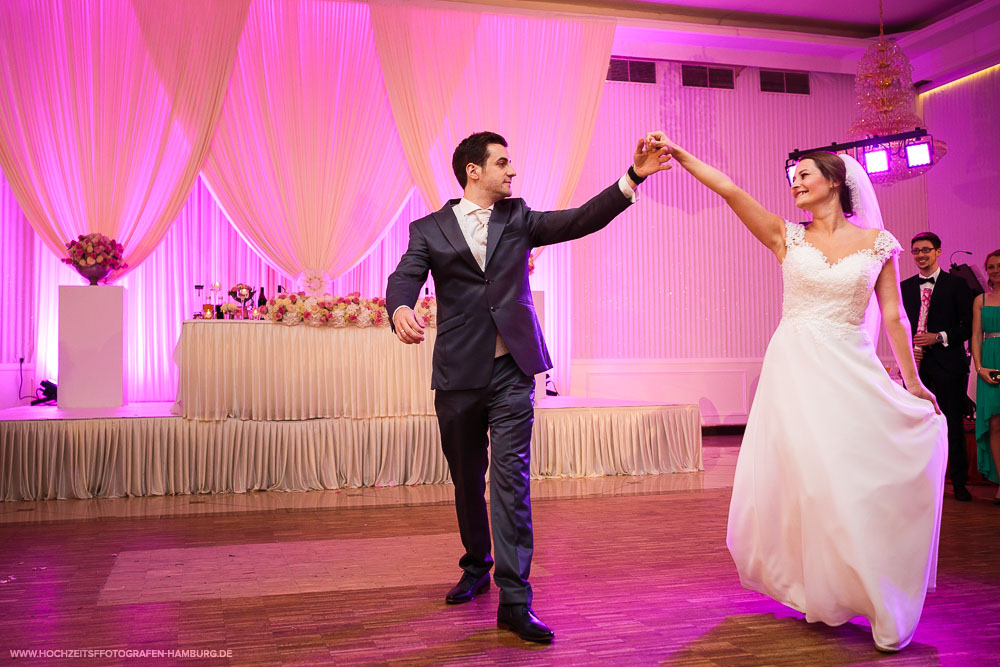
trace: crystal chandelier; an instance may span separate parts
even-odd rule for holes
[[[946,144],[927,134],[907,139],[889,138],[919,127],[921,121],[915,112],[915,98],[912,80],[912,65],[897,43],[884,35],[882,0],[879,0],[880,27],[878,40],[867,48],[859,63],[855,83],[858,115],[849,131],[849,138],[870,144],[858,158],[869,174],[873,182],[887,184],[914,177],[927,171],[946,154]],[[885,138],[884,142],[871,142],[878,138]]]

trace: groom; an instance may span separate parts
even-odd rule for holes
[[[485,499],[485,474],[489,463],[493,547],[496,555],[495,581],[500,590],[497,626],[512,631],[528,641],[549,642],[555,634],[533,614],[529,575],[533,549],[529,481],[535,375],[552,367],[532,301],[528,278],[528,258],[532,248],[579,238],[600,230],[635,201],[635,188],[650,174],[670,168],[667,151],[644,140],[639,141],[628,174],[577,209],[549,212],[531,211],[522,199],[511,199],[511,182],[516,174],[503,137],[493,132],[478,132],[463,140],[454,151],[452,165],[464,197],[448,201],[440,210],[410,224],[409,246],[387,284],[386,304],[396,336],[407,345],[423,342],[425,322],[412,308],[430,271],[437,291],[437,336],[433,357],[432,385],[443,448],[454,485],[459,530],[465,551],[459,562],[464,575],[445,597],[448,604],[462,603],[487,590],[492,565],[490,528]]]

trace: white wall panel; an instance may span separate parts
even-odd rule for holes
[[[920,99],[928,129],[937,137],[948,143],[948,154],[926,175],[929,227],[941,236],[945,260],[953,250],[973,250],[974,256],[956,256],[956,261],[974,264],[981,269],[987,253],[1000,247],[1000,124],[997,119],[997,110],[1000,106],[1000,65],[922,95]]]
[[[760,359],[780,315],[780,268],[775,258],[756,241],[721,200],[679,167],[650,179],[640,187],[640,201],[604,231],[573,243],[575,359]],[[787,152],[843,141],[855,111],[853,76],[830,74],[811,74],[811,95],[760,93],[758,69],[749,67],[738,70],[735,91],[681,87],[679,63],[658,63],[658,84],[607,82],[595,137],[587,154],[588,165],[577,191],[577,202],[622,173],[637,139],[646,130],[659,128],[695,154],[724,171],[769,209],[793,221],[805,218],[794,206],[782,171]],[[926,224],[922,178],[879,191],[888,227],[903,239]]]

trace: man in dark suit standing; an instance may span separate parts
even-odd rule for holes
[[[515,174],[503,136],[482,131],[463,140],[453,152],[453,169],[464,194],[433,213],[410,224],[409,246],[387,283],[386,304],[395,334],[404,344],[423,342],[425,322],[412,309],[429,272],[433,274],[437,297],[437,335],[433,357],[432,385],[443,448],[454,485],[459,529],[465,552],[459,562],[463,578],[446,595],[447,603],[464,603],[488,589],[492,560],[490,523],[484,498],[487,462],[489,466],[493,548],[496,556],[495,582],[500,588],[498,625],[530,641],[549,642],[555,634],[533,614],[529,577],[533,548],[529,482],[535,375],[552,367],[533,304],[528,279],[528,259],[532,248],[579,238],[602,229],[635,200],[634,188],[649,175],[670,168],[667,151],[644,139],[639,142],[628,174],[577,209],[549,212],[531,211],[522,199],[511,199],[511,182]]]
[[[947,420],[949,447],[949,473],[956,500],[964,502],[972,501],[966,486],[968,467],[963,419],[967,394],[969,363],[965,345],[971,337],[972,293],[964,280],[941,270],[938,263],[941,252],[941,239],[932,232],[923,232],[912,238],[911,252],[919,273],[901,282],[901,292],[913,335],[914,352],[921,380],[936,397],[940,408]]]

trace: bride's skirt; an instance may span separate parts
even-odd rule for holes
[[[727,542],[744,586],[767,595],[805,614],[807,620],[839,625],[858,615],[869,619],[877,646],[896,650],[909,643],[919,619],[926,592],[935,586],[941,506],[947,451],[946,424],[928,402],[912,396],[890,378],[877,359],[868,337],[859,330],[821,331],[784,320],[770,341],[738,461],[730,509]]]

